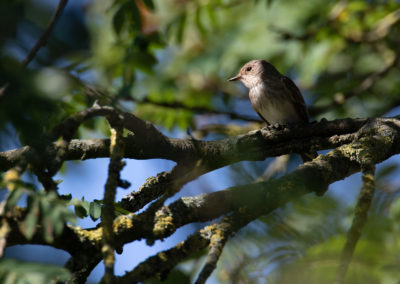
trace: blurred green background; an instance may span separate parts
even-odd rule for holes
[[[262,127],[247,98],[247,90],[238,83],[230,83],[225,80],[236,74],[244,63],[253,59],[267,59],[281,72],[292,78],[303,92],[312,120],[399,115],[400,1],[254,0],[154,0],[123,0],[69,1],[46,44],[26,67],[21,64],[49,23],[59,2],[48,0],[1,0],[0,5],[0,150],[6,150],[28,144],[39,145],[48,131],[68,115],[89,107],[97,100],[100,104],[111,105],[150,121],[169,136],[184,137],[189,130],[195,138],[213,140]],[[341,183],[335,183],[325,197],[307,196],[251,224],[227,244],[212,283],[332,283],[347,230],[353,215],[354,200],[360,188],[359,175]],[[399,159],[394,157],[378,166],[376,195],[368,224],[357,248],[346,283],[400,283],[400,238]],[[189,184],[180,195],[216,190],[232,185],[248,183],[261,176],[272,159],[261,162],[245,162],[234,165],[202,181]],[[104,119],[94,119],[81,127],[75,138],[103,137],[108,135],[108,127]],[[189,261],[175,270],[169,282],[186,281],[196,273],[203,258],[199,257]],[[144,178],[130,177],[137,183],[131,190],[140,185],[139,181],[171,166],[156,160],[147,172],[143,169],[137,174]],[[67,180],[83,173],[73,169],[82,165],[69,162],[60,178]],[[104,180],[94,187],[97,192],[95,198],[86,192],[75,193],[74,198],[101,199]],[[293,155],[287,167],[289,171],[299,164],[299,158]],[[139,171],[141,161],[132,161],[131,171]],[[11,265],[0,265],[0,272],[8,273]],[[96,166],[92,162],[85,173],[93,172]],[[60,185],[65,194],[74,190]]]

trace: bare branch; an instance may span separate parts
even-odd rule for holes
[[[345,277],[353,255],[356,246],[358,241],[361,236],[362,231],[367,221],[368,216],[368,212],[370,208],[375,189],[374,175],[375,173],[375,165],[369,165],[367,169],[363,170],[363,185],[360,192],[357,204],[355,208],[355,212],[352,224],[348,232],[347,237],[346,243],[342,251],[340,262],[337,272],[335,284],[340,284],[344,283]]]
[[[269,156],[277,156],[293,152],[301,152],[308,150],[311,146],[317,150],[331,148],[351,141],[352,137],[347,135],[355,132],[365,123],[367,119],[347,119],[331,121],[323,121],[290,129],[286,128],[273,130],[264,128],[241,135],[217,141],[200,141],[193,139],[184,139],[168,138],[155,128],[151,123],[144,121],[129,113],[119,113],[111,107],[94,107],[71,116],[57,126],[52,132],[53,140],[61,136],[67,141],[72,137],[81,123],[88,119],[98,116],[121,115],[123,127],[135,133],[124,139],[127,146],[125,154],[126,158],[144,159],[161,158],[176,161],[195,161],[203,158],[206,154],[206,161],[215,162],[214,169],[229,163],[245,160],[262,160]],[[78,160],[92,158],[109,157],[109,139],[92,139],[80,141],[71,140],[68,144],[63,155],[63,160]],[[0,171],[5,171],[15,166],[22,157],[29,160],[34,159],[34,151],[30,146],[25,147],[0,153]],[[59,144],[51,144],[47,150],[50,154],[58,150]],[[291,139],[298,139],[294,144]],[[51,160],[53,154],[46,160]]]
[[[120,173],[125,164],[122,161],[124,154],[124,150],[125,146],[122,138],[123,136],[123,130],[122,121],[119,116],[114,115],[107,117],[111,128],[111,136],[110,151],[111,155],[109,164],[107,181],[105,186],[104,199],[104,205],[102,209],[102,214],[103,240],[103,244],[102,251],[104,259],[105,270],[104,281],[107,284],[113,283],[114,275],[114,265],[115,261],[114,250],[115,250],[113,229],[113,224],[115,216],[115,210],[114,206],[116,190],[121,183]]]
[[[246,215],[235,214],[225,218],[218,223],[208,226],[192,235],[182,242],[170,249],[160,252],[141,263],[134,269],[123,276],[118,278],[117,279],[116,283],[136,283],[156,276],[163,280],[167,277],[170,271],[180,262],[189,256],[200,251],[209,245],[212,247],[216,247],[214,243],[219,238],[218,242],[222,242],[225,243],[227,239],[251,221],[254,216],[250,214]]]
[[[391,70],[397,66],[400,60],[400,50],[398,50],[394,59],[381,70],[375,72],[366,76],[358,86],[351,91],[347,93],[343,94],[340,100],[334,100],[330,103],[323,106],[315,106],[309,108],[310,115],[314,116],[325,112],[337,106],[343,105],[348,99],[361,95],[372,88],[377,82]]]
[[[225,115],[232,119],[237,119],[245,121],[254,122],[261,122],[259,118],[239,114],[235,112],[223,110],[218,110],[210,107],[202,106],[191,106],[181,102],[177,101],[170,102],[160,101],[151,100],[150,98],[146,97],[140,100],[133,97],[124,98],[122,99],[132,101],[138,104],[150,104],[162,107],[176,109],[182,109],[194,112],[199,114],[220,115]]]
[[[102,254],[97,252],[84,251],[80,251],[68,260],[65,266],[72,274],[71,279],[66,284],[85,284],[87,278],[93,270],[102,259]]]
[[[40,49],[40,48],[46,44],[49,37],[54,27],[56,22],[61,15],[63,10],[67,4],[68,0],[60,0],[59,4],[53,17],[51,20],[49,25],[44,32],[30,52],[27,56],[23,61],[22,64],[24,65],[28,65],[35,56],[36,54]]]
[[[215,269],[218,261],[225,245],[228,239],[227,231],[222,230],[218,230],[212,234],[209,245],[209,250],[206,261],[195,283],[198,284],[204,284],[211,274]]]

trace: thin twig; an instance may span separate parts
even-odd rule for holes
[[[372,88],[377,82],[391,70],[397,66],[400,60],[400,51],[398,51],[395,58],[383,69],[372,73],[363,79],[361,83],[355,88],[351,91],[343,95],[343,97],[339,100],[334,100],[330,103],[322,106],[312,107],[309,108],[309,112],[311,116],[314,116],[325,112],[337,106],[343,105],[347,101],[351,98],[361,95]]]
[[[204,284],[215,269],[217,265],[217,263],[222,253],[224,247],[228,239],[228,235],[221,235],[221,233],[227,233],[223,231],[216,231],[218,232],[214,232],[212,236],[210,241],[209,250],[206,261],[195,283],[196,284]]]
[[[220,222],[207,226],[190,236],[184,241],[181,242],[173,248],[160,252],[155,255],[150,257],[135,267],[132,271],[128,272],[123,276],[117,277],[115,283],[135,283],[143,281],[152,277],[157,276],[162,280],[166,279],[169,273],[178,263],[209,245],[211,246],[218,236],[223,239],[223,244],[230,237],[250,222],[252,221],[255,216],[251,213],[244,216],[240,214],[232,214],[231,216],[223,218]]]
[[[337,272],[335,284],[340,284],[344,283],[345,277],[354,252],[357,243],[361,235],[362,230],[367,222],[369,208],[370,208],[372,200],[375,190],[374,175],[375,171],[375,165],[372,165],[363,171],[363,185],[361,189],[358,201],[355,209],[355,213],[353,221],[350,230],[348,231],[346,243],[342,251],[340,262]]]
[[[30,52],[27,56],[23,61],[22,64],[25,66],[29,64],[35,56],[40,49],[40,48],[46,44],[49,37],[54,27],[56,22],[60,16],[68,1],[69,0],[60,0],[55,13],[52,19],[51,20],[49,25],[44,32]]]
[[[233,119],[237,119],[245,121],[254,122],[261,122],[259,118],[239,114],[235,112],[222,110],[218,110],[210,107],[202,106],[191,106],[179,101],[168,102],[164,101],[158,101],[152,100],[147,97],[140,100],[132,97],[122,99],[132,101],[138,104],[149,104],[156,105],[162,107],[176,109],[181,109],[201,114],[220,115],[225,115]]]
[[[125,164],[122,161],[124,154],[123,129],[121,121],[118,116],[109,116],[107,118],[109,122],[111,130],[110,157],[110,161],[108,171],[108,178],[105,186],[104,199],[104,205],[102,211],[103,238],[103,244],[102,253],[103,251],[105,269],[104,282],[107,284],[113,283],[114,275],[114,265],[115,261],[114,250],[115,249],[114,240],[113,224],[115,216],[114,202],[115,200],[116,190],[120,184],[120,173]]]

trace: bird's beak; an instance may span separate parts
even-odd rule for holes
[[[236,76],[229,79],[227,80],[229,81],[233,81],[240,80],[241,79],[241,75],[239,74],[237,75]]]

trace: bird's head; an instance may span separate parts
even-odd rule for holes
[[[261,83],[269,76],[279,76],[280,74],[273,65],[268,62],[264,60],[252,60],[247,63],[242,67],[237,75],[229,79],[228,81],[233,81],[240,80],[246,87],[250,89],[256,86]]]

